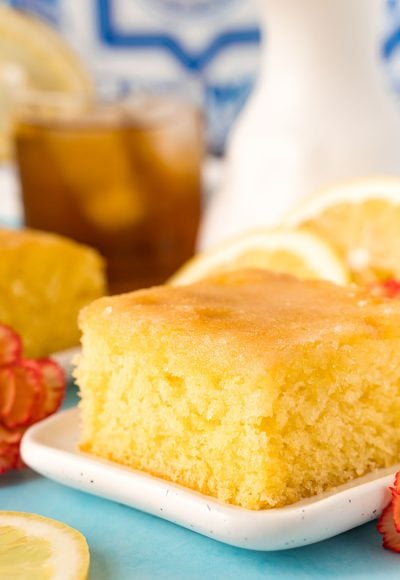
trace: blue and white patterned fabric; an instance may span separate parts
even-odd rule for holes
[[[196,94],[196,99],[204,105],[209,128],[209,142],[212,152],[222,152],[228,131],[252,90],[258,69],[260,34],[258,23],[257,4],[255,0],[24,0],[0,0],[36,14],[48,21],[62,32],[89,65],[98,81],[107,81],[111,87],[118,85],[119,94],[142,88],[158,91],[182,90],[182,86],[190,86],[191,95]],[[382,0],[384,20],[381,54],[393,87],[400,93],[400,0]]]
[[[382,58],[387,67],[391,82],[395,90],[400,93],[400,0],[386,0],[385,23],[381,55],[382,53]]]
[[[208,119],[210,147],[215,151],[222,151],[228,130],[242,107],[253,86],[257,71],[260,40],[256,0],[81,0],[74,2],[70,0],[8,0],[13,6],[37,14],[59,29],[86,61],[100,85],[113,88],[117,95],[141,89],[156,92],[177,91],[181,93],[183,87],[190,86],[190,97],[203,104]]]

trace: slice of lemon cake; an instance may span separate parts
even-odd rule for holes
[[[11,326],[22,336],[25,356],[40,357],[79,344],[79,331],[77,321],[78,312],[82,307],[105,293],[105,277],[103,260],[95,250],[58,235],[31,230],[14,230],[0,229],[0,322]]]
[[[223,274],[186,287],[159,287],[97,300],[81,312],[80,322],[83,333],[83,351],[76,372],[81,394],[82,450],[157,475],[233,504],[256,510],[286,505],[336,486],[374,469],[394,464],[400,460],[400,301],[370,297],[365,290],[344,288],[322,281],[301,281],[293,277],[254,269]]]

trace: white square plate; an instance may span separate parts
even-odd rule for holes
[[[392,484],[395,472],[400,469],[400,465],[370,474],[325,493],[283,508],[257,511],[248,510],[222,503],[210,497],[169,482],[78,451],[77,442],[79,431],[79,411],[75,408],[57,414],[31,427],[26,433],[22,442],[22,457],[26,464],[39,473],[62,484],[121,503],[168,520],[209,537],[231,545],[254,550],[279,550],[302,546],[326,539],[377,518],[389,500],[388,486]]]
[[[80,347],[75,347],[62,351],[57,352],[50,355],[49,356],[59,364],[65,371],[67,378],[71,377],[73,366],[73,361],[75,357],[81,351]]]

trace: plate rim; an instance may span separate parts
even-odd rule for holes
[[[233,546],[260,551],[281,550],[308,545],[329,538],[377,518],[390,499],[388,487],[393,481],[393,476],[400,468],[400,464],[378,470],[318,495],[283,507],[260,510],[252,510],[224,503],[214,498],[183,486],[78,450],[71,451],[47,440],[53,429],[62,429],[62,437],[70,445],[75,441],[77,429],[72,433],[65,429],[65,424],[75,426],[79,423],[79,410],[76,406],[60,412],[30,427],[24,435],[21,445],[21,455],[26,465],[46,477],[75,489],[127,505]],[[331,518],[327,525],[323,516]]]

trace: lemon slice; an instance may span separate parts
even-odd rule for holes
[[[365,284],[390,279],[400,279],[400,179],[392,178],[376,178],[341,185],[333,187],[304,202],[287,217],[284,225],[303,228],[320,236],[330,243],[347,265],[355,282]]]
[[[8,511],[0,511],[0,578],[20,580],[83,580],[87,578],[89,565],[89,550],[84,536],[74,529],[60,522],[34,514]]]
[[[278,272],[290,273],[300,278],[325,279],[341,285],[348,283],[348,274],[345,266],[326,243],[316,235],[307,232],[282,230],[257,230],[228,241],[194,257],[173,276],[169,282],[173,285],[186,285],[197,281],[210,275],[245,268],[256,268],[267,269]]]
[[[9,156],[11,150],[10,143],[10,118],[13,101],[18,92],[32,89],[39,91],[54,91],[84,94],[92,94],[92,86],[88,75],[77,57],[57,33],[46,24],[32,16],[23,14],[3,4],[0,4],[0,159]]]

